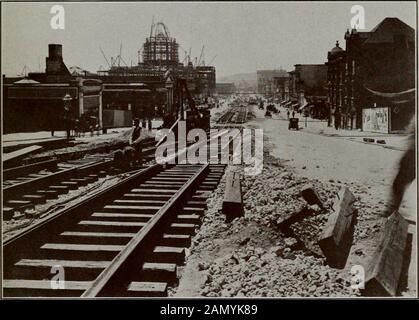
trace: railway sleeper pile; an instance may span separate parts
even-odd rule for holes
[[[46,222],[33,227],[30,231],[9,240],[4,244],[4,296],[81,296],[85,297],[100,296],[166,296],[168,286],[177,285],[177,266],[185,261],[185,248],[189,247],[191,238],[199,224],[206,208],[206,195],[216,188],[224,172],[224,165],[179,165],[163,169],[161,165],[156,164],[133,175],[97,195],[93,195],[75,207],[63,211]],[[62,272],[60,279],[58,272]]]

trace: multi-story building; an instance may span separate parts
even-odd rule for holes
[[[346,60],[345,51],[339,46],[339,42],[337,40],[336,45],[332,50],[328,52],[328,60],[325,64],[327,67],[327,99],[326,101],[328,109],[328,124],[330,125],[336,121],[340,122],[341,114],[345,112],[342,111],[344,99],[344,85]]]
[[[279,103],[280,102],[285,101],[289,99],[289,75],[287,72],[285,75],[278,77],[273,77],[275,90],[275,95]]]
[[[311,115],[315,117],[322,118],[326,117],[327,110],[326,105],[326,100],[327,66],[323,64],[296,64],[294,70],[288,73],[290,74],[289,83],[289,97],[291,101],[291,109],[302,111],[305,108],[309,108]]]
[[[361,32],[354,29],[345,32],[346,51],[337,46],[328,53],[328,100],[332,122],[338,120],[343,128],[352,129],[356,128],[368,131],[393,132],[404,130],[414,114],[415,74],[415,33],[413,28],[396,18],[386,18],[369,32]]]
[[[277,78],[284,77],[288,77],[288,75],[286,71],[281,69],[277,70],[257,70],[257,89],[258,93],[264,94],[267,95],[274,95],[276,92],[276,84],[274,79]]]

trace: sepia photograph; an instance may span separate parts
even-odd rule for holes
[[[119,299],[160,300],[159,314],[184,316],[223,315],[258,316],[258,300],[314,299],[417,299],[417,105],[417,3],[408,1],[148,2],[135,1],[71,2],[12,2],[1,2],[1,113],[2,130],[1,299]],[[180,307],[170,303],[180,298],[213,301],[200,309],[187,303]],[[220,298],[229,298],[227,305],[214,304]]]

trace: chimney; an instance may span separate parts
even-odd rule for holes
[[[62,59],[62,45],[60,44],[50,44],[48,45],[49,53],[49,57],[51,58]]]
[[[62,49],[62,45],[60,44],[49,44],[48,47],[49,56],[46,59],[46,73],[48,74],[59,75],[68,75],[70,74],[68,70],[63,61]]]

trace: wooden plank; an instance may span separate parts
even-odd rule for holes
[[[122,196],[125,198],[129,198],[142,199],[145,201],[154,201],[151,199],[162,200],[167,200],[163,202],[165,202],[173,195],[169,194],[149,194],[131,193],[127,193]]]
[[[182,210],[183,212],[188,213],[195,213],[202,214],[205,210],[205,208],[199,207],[193,207],[185,206]],[[188,203],[189,205],[189,202]]]
[[[14,160],[18,160],[18,159],[28,155],[33,152],[41,150],[43,148],[42,146],[34,145],[32,146],[31,146],[24,148],[11,152],[7,153],[3,153],[2,159],[3,163],[9,161]]]
[[[32,201],[24,200],[10,200],[6,202],[9,207],[18,208],[19,208],[33,204],[30,202]]]
[[[43,195],[25,195],[24,194],[23,199],[31,202],[37,204],[45,203],[46,201],[46,197]]]
[[[138,200],[124,199],[122,200],[115,200],[114,203],[119,204],[144,204],[148,205],[153,204],[159,204],[163,205],[167,202],[166,201],[154,200]]]
[[[320,197],[317,192],[311,184],[307,184],[303,186],[301,190],[301,195],[304,199],[309,205],[313,205],[317,204],[322,210],[324,207],[324,205]]]
[[[342,187],[336,197],[333,207],[333,213],[331,213],[320,237],[318,243],[330,266],[340,268],[344,267],[352,242],[354,228],[354,224],[356,216],[356,211],[353,206],[353,204],[356,200],[354,196],[347,187]]]
[[[176,268],[177,268],[176,264],[172,263],[159,263],[145,262],[142,267],[143,270],[152,271],[161,271],[172,272],[176,272]]]
[[[52,243],[48,243],[43,245],[41,248],[44,249],[72,251],[113,251],[118,252],[124,249],[126,247],[124,246],[111,245],[91,244],[70,244]]]
[[[32,259],[23,259],[15,264],[16,266],[35,267],[46,267],[61,266],[65,268],[67,267],[76,268],[87,268],[92,269],[90,268],[96,269],[105,268],[111,263],[108,261],[91,261],[69,260],[54,260]]]
[[[176,247],[162,246],[156,246],[153,251],[153,253],[166,253],[181,254],[184,252],[184,248],[180,247]]]
[[[143,227],[148,223],[142,222],[136,222],[108,221],[96,221],[84,220],[79,222],[80,225],[85,225],[104,226],[109,226],[128,227]]]
[[[141,185],[141,187],[152,188],[150,189],[162,188],[177,191],[183,185],[181,184],[163,184],[145,183]]]
[[[51,285],[51,280],[23,280],[15,279],[11,280],[7,279],[3,279],[3,287],[9,289],[35,289],[56,290],[86,290],[91,285],[92,281],[65,281],[65,285],[63,289],[57,288],[58,289],[53,289]]]
[[[151,296],[155,295],[159,296],[163,295],[167,295],[167,283],[161,282],[131,282],[129,286],[128,287],[128,291],[145,294],[150,294]]]
[[[177,215],[177,219],[183,223],[189,223],[196,224],[200,222],[201,216],[196,214],[179,214],[181,215]]]
[[[195,233],[195,228],[198,227],[194,224],[188,223],[174,223],[170,224],[171,231],[176,233],[191,234]]]
[[[176,190],[168,189],[156,189],[136,188],[131,190],[131,193],[151,193],[166,194],[170,193],[172,194],[176,193]]]
[[[84,237],[105,237],[126,238],[130,238],[136,235],[134,234],[136,233],[127,233],[119,232],[121,233],[109,232],[85,232],[71,231],[67,231],[60,234],[63,236],[67,236]]]
[[[161,262],[166,263],[175,263],[179,265],[184,263],[185,259],[185,248],[183,247],[167,246],[156,246],[153,251],[153,253],[149,258],[148,256],[149,261],[161,263]]]
[[[56,159],[52,159],[50,160],[44,161],[31,164],[12,168],[3,170],[3,178],[4,180],[9,179],[13,179],[14,177],[26,175],[37,178],[43,175],[37,174],[36,173],[36,172],[46,168],[47,169],[51,170],[55,170],[57,167],[57,161]]]
[[[231,221],[235,218],[243,215],[244,213],[242,194],[240,176],[237,172],[228,172],[226,175],[226,183],[224,197],[222,207],[222,212],[226,217],[227,222]],[[202,188],[199,189],[202,190]]]
[[[174,181],[166,181],[154,180],[152,179],[144,183],[144,185],[171,185],[178,186],[184,184],[184,182],[179,182],[178,180]],[[187,178],[186,181],[188,180]]]
[[[190,235],[182,234],[164,234],[162,240],[161,245],[169,246],[190,247],[191,237]]]
[[[379,245],[374,253],[372,258],[367,267],[365,282],[365,288],[364,293],[372,293],[380,295],[385,295],[396,296],[401,275],[405,251],[406,250],[408,231],[408,223],[398,212],[394,212],[386,221]]]
[[[124,205],[107,205],[103,208],[106,209],[110,209],[123,211],[126,210],[142,211],[153,210],[158,210],[163,206],[145,206],[147,205],[142,206]]]
[[[111,213],[103,212],[96,212],[91,215],[94,217],[113,217],[134,218],[138,218],[149,219],[153,217],[155,215],[151,214],[145,214],[127,213],[117,213],[109,212]]]
[[[155,177],[150,180],[153,181],[180,181],[178,180],[186,181],[190,178],[188,177],[175,177],[171,176],[169,177],[162,176],[164,177],[158,176]]]

